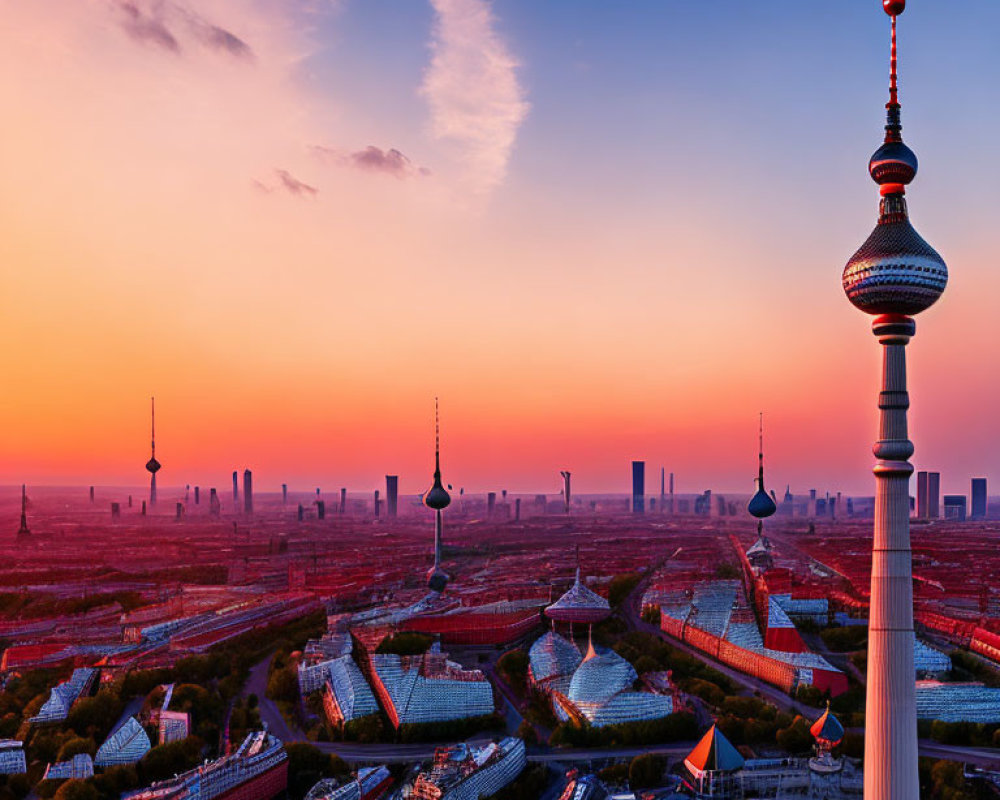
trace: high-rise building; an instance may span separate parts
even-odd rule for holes
[[[214,516],[219,516],[221,513],[221,505],[216,488],[210,488],[210,497],[209,502],[210,514]]]
[[[423,496],[423,504],[435,512],[434,563],[428,574],[428,587],[435,592],[442,592],[451,578],[441,567],[442,554],[443,517],[441,512],[450,504],[451,499],[449,494],[442,484],[440,465],[440,429],[439,422],[438,401],[435,397],[435,468],[432,487]]]
[[[631,507],[633,513],[640,514],[645,513],[645,505],[644,501],[645,485],[644,477],[645,471],[645,461],[632,461],[632,502]]]
[[[393,519],[397,518],[398,508],[398,476],[394,475],[386,475],[386,509],[388,518]]]
[[[238,471],[234,470],[232,474],[233,502],[234,513],[238,513],[239,503]]]
[[[967,499],[965,495],[945,495],[943,499],[944,519],[952,521],[964,522],[967,518]]]
[[[31,534],[28,526],[26,514],[26,486],[22,483],[21,513],[20,516],[20,526],[17,534],[17,538],[22,541],[30,537]]]
[[[288,487],[286,483],[282,483],[282,503],[283,505],[287,504],[288,494]]]
[[[493,517],[495,511],[496,501],[496,492],[488,492],[487,497],[487,516],[491,518]]]
[[[564,485],[563,489],[564,509],[566,514],[570,514],[571,488],[571,472],[566,470],[565,470],[560,472]]]
[[[917,492],[916,515],[918,519],[926,519],[928,515],[928,473],[920,470],[917,474]]]
[[[905,347],[916,331],[913,316],[931,306],[945,290],[948,273],[943,259],[915,230],[908,219],[905,188],[917,174],[917,157],[903,142],[896,73],[896,22],[905,7],[905,0],[883,0],[884,9],[892,21],[889,98],[884,141],[869,161],[869,172],[880,188],[879,220],[873,232],[846,264],[842,278],[846,296],[857,308],[874,316],[873,331],[883,349],[882,385],[878,403],[880,411],[879,439],[874,446],[876,490],[870,600],[866,708],[864,800],[911,800],[920,796],[915,688],[912,570],[909,524],[909,482],[913,469],[908,460],[914,449],[908,437]]]
[[[194,501],[195,505],[200,505],[200,487],[196,485],[194,488]]]
[[[986,478],[973,478],[971,488],[971,509],[970,518],[974,520],[981,520],[986,518],[987,514],[987,483]]]
[[[340,493],[339,514],[343,516],[346,512],[346,507],[347,491],[346,487],[341,487]]]
[[[927,477],[927,519],[936,519],[940,517],[940,472],[928,472]]]
[[[244,507],[244,513],[247,515],[253,515],[253,503],[252,472],[248,468],[244,470],[243,477]]]
[[[157,495],[156,474],[161,468],[161,464],[157,460],[155,454],[155,398],[151,398],[151,446],[152,452],[150,460],[146,463],[145,468],[151,475],[149,503],[150,507],[155,506],[157,501]]]

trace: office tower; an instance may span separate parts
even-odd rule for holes
[[[283,505],[287,504],[288,489],[287,484],[283,483],[282,486],[282,503]]]
[[[674,489],[674,474],[672,471],[669,475],[669,511],[672,515],[676,510],[675,504]]]
[[[520,521],[521,505],[521,498],[515,498],[515,521]]]
[[[936,472],[928,472],[927,481],[927,517],[930,519],[938,519],[940,516],[940,473]]]
[[[941,257],[915,231],[909,221],[904,191],[917,173],[917,158],[902,141],[896,74],[896,20],[905,7],[905,0],[883,0],[884,9],[891,18],[890,86],[884,142],[870,159],[869,172],[880,188],[879,220],[873,232],[845,265],[842,285],[849,300],[859,309],[874,316],[873,331],[883,349],[882,385],[878,403],[880,411],[879,439],[874,446],[876,490],[869,624],[864,786],[864,800],[912,800],[920,795],[918,772],[911,553],[909,530],[909,480],[913,470],[909,460],[914,448],[908,437],[905,347],[915,332],[914,315],[926,309],[940,297],[947,283],[947,269]]]
[[[194,490],[194,501],[195,505],[200,505],[200,487],[195,485]]]
[[[184,504],[177,501],[175,511],[175,519],[179,522],[182,518],[184,508]]]
[[[22,484],[21,512],[20,517],[20,526],[16,537],[21,540],[28,538],[31,534],[28,525],[26,515],[26,486]]]
[[[149,504],[151,508],[157,504],[157,497],[156,474],[161,469],[161,465],[157,460],[155,456],[155,398],[151,398],[151,448],[152,452],[151,457],[145,466],[146,470],[151,473]]]
[[[428,587],[435,592],[442,592],[451,578],[441,567],[443,524],[442,512],[452,501],[441,480],[440,459],[440,434],[438,401],[435,397],[435,468],[432,487],[422,497],[425,506],[435,511],[434,563],[428,574]]]
[[[317,514],[317,520],[325,520],[325,501],[321,500],[316,500]]]
[[[981,520],[986,518],[987,514],[987,483],[986,478],[973,478],[971,489],[971,512],[970,517],[974,520]]]
[[[297,509],[297,520],[301,523],[304,519],[304,507],[300,502]]]
[[[95,503],[95,487],[90,485],[89,490],[89,499],[91,503]]]
[[[496,492],[489,492],[487,495],[487,517],[492,518],[494,514],[496,502]]]
[[[210,499],[209,503],[210,509],[210,514],[214,516],[220,516],[221,512],[221,505],[216,488],[210,488]]]
[[[644,513],[644,480],[645,462],[641,461],[632,461],[632,512],[638,514]]]
[[[967,499],[965,495],[945,495],[943,499],[944,519],[950,521],[964,522],[967,518]]]
[[[343,516],[346,512],[346,505],[347,491],[346,487],[340,489],[340,496],[339,513]]]
[[[569,515],[570,512],[571,490],[571,472],[565,470],[560,473],[563,480],[564,512]]]
[[[815,489],[810,489],[809,493],[809,497],[807,505],[807,517],[810,519],[815,519],[817,512],[817,498]]]
[[[386,503],[387,517],[390,519],[396,519],[398,510],[398,476],[394,475],[386,475]]]
[[[659,506],[661,514],[665,512],[665,468],[661,467],[660,501]]]
[[[111,517],[112,521],[116,521],[120,520],[121,512],[120,507],[120,503],[116,502],[111,502]]]
[[[916,516],[920,519],[926,519],[928,516],[928,473],[920,470],[917,474],[917,499]]]
[[[380,516],[380,507],[381,503],[379,490],[374,490],[374,516],[377,520]]]
[[[239,501],[238,476],[238,471],[234,470],[232,474],[233,504],[234,511],[238,513]]]
[[[244,509],[245,515],[253,515],[253,510],[252,473],[250,469],[245,469],[243,475]]]

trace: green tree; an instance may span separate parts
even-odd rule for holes
[[[295,669],[289,666],[275,670],[268,680],[266,692],[267,697],[277,702],[284,702],[293,703],[297,701],[299,694],[298,680]]]
[[[92,756],[95,755],[97,747],[93,739],[78,737],[72,737],[63,744],[58,753],[57,758],[58,761],[67,761],[71,759],[76,755],[83,753],[87,753]]]
[[[609,584],[608,597],[608,602],[612,608],[617,608],[635,588],[641,579],[640,575],[636,573],[627,573],[614,576]]]
[[[195,767],[200,763],[204,742],[196,736],[190,736],[182,740],[154,747],[143,757],[138,766],[138,772],[143,783],[149,783],[167,778]]]
[[[497,669],[505,678],[514,690],[522,694],[525,690],[528,674],[529,660],[528,656],[523,650],[515,649],[505,653],[497,662]]]
[[[634,757],[629,766],[628,777],[630,788],[635,789],[649,788],[658,786],[661,782],[666,763],[662,756],[648,753]]]
[[[415,655],[427,652],[433,643],[433,637],[427,634],[415,632],[401,632],[394,635],[388,636],[381,641],[376,649],[376,653],[382,654]]]
[[[101,800],[97,790],[92,784],[82,780],[74,779],[66,782],[58,789],[54,796],[55,800]]]
[[[290,743],[285,747],[288,758],[288,790],[292,800],[301,800],[308,791],[315,783],[324,778],[335,777],[342,778],[351,774],[350,768],[338,756],[325,754],[313,745],[305,743]]]

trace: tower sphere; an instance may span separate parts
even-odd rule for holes
[[[902,216],[895,221],[880,221],[866,241],[845,265],[842,278],[843,287],[850,302],[862,311],[873,315],[890,314],[912,315],[927,309],[941,296],[947,284],[948,270],[942,258],[914,229],[906,217]]]
[[[431,489],[426,492],[423,498],[424,505],[435,510],[441,510],[450,505],[451,499],[449,494],[440,481],[440,475],[438,474]]]
[[[433,567],[427,572],[428,588],[432,591],[440,593],[446,588],[450,578],[448,574],[439,567]]]
[[[896,16],[900,14],[905,10],[906,0],[883,0],[883,7],[886,13],[891,16]]]
[[[888,141],[881,145],[870,158],[869,165],[869,172],[873,180],[879,185],[894,184],[906,185],[912,182],[917,172],[918,162],[915,154],[903,141]]]
[[[161,465],[155,458],[151,458],[147,463],[145,467],[149,472],[154,474],[161,469]]]
[[[747,511],[754,517],[760,519],[766,518],[772,516],[777,510],[775,502],[765,490],[762,485],[758,485],[758,488],[748,504]]]

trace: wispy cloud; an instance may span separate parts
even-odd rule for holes
[[[120,26],[131,38],[140,43],[156,46],[174,53],[180,53],[182,49],[182,39],[193,41],[208,49],[222,52],[237,58],[252,60],[254,55],[250,46],[233,32],[209,21],[183,5],[169,0],[117,0],[113,7]]]
[[[518,64],[495,29],[495,21],[488,0],[431,0],[436,16],[432,40],[432,60],[425,74],[421,90],[430,105],[433,134],[439,138],[456,142],[464,148],[463,158],[474,186],[481,191],[488,191],[503,180],[518,130],[530,109],[517,76]]]
[[[398,149],[392,148],[385,150],[371,144],[361,150],[351,152],[323,146],[315,146],[310,149],[313,154],[326,163],[330,163],[345,167],[351,167],[369,172],[387,174],[401,179],[418,176],[430,175],[430,170],[424,167],[418,167]]]
[[[304,197],[312,197],[317,195],[319,190],[315,187],[296,178],[286,170],[282,169],[276,169],[275,172],[279,179],[281,187],[290,193],[297,196]]]
[[[277,178],[277,183],[269,183],[255,178],[252,182],[253,188],[265,194],[271,194],[280,190],[285,191],[294,196],[305,198],[315,197],[319,193],[319,189],[298,179],[287,170],[275,168],[274,173]]]
[[[157,46],[175,53],[180,52],[180,46],[178,41],[168,28],[162,17],[162,8],[159,4],[154,6],[148,11],[144,10],[137,3],[123,0],[117,4],[117,11],[119,23],[124,31],[132,38],[138,42]]]

